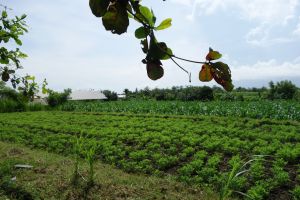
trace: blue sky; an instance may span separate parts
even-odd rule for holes
[[[152,7],[159,21],[169,17],[173,18],[173,27],[157,33],[158,39],[167,43],[172,49],[175,55],[199,61],[203,60],[210,46],[223,54],[223,60],[231,67],[234,86],[252,87],[267,86],[270,80],[276,81],[290,79],[300,87],[300,0],[180,0],[154,1],[144,0],[143,4]],[[137,22],[132,21],[126,34],[118,36],[104,30],[101,20],[93,16],[88,5],[88,1],[76,0],[58,0],[54,1],[46,0],[28,0],[24,1],[14,0],[1,0],[1,4],[5,4],[14,10],[9,13],[19,15],[24,13],[28,15],[27,22],[29,29],[29,33],[23,36],[23,45],[20,49],[30,56],[22,62],[24,67],[21,73],[34,75],[41,81],[44,77],[48,80],[50,88],[61,90],[65,88],[80,89],[109,89],[121,92],[125,88],[134,89],[148,86],[152,88],[157,87],[164,88],[173,86],[190,85],[187,75],[169,61],[164,62],[165,76],[157,81],[152,81],[147,77],[146,68],[141,62],[144,57],[138,40],[134,38],[134,31],[138,26]],[[213,82],[208,84],[200,82],[197,77],[202,65],[187,63],[180,63],[188,70],[192,72],[192,85],[199,86],[207,85],[211,86],[217,84]]]

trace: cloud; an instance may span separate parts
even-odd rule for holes
[[[295,78],[300,79],[300,58],[296,58],[294,61],[290,62],[284,62],[280,63],[273,59],[266,61],[260,61],[252,65],[246,65],[238,66],[236,65],[232,67],[232,72],[233,80],[236,81],[258,80],[266,80],[270,81],[271,80],[284,79],[288,79]]]
[[[299,21],[297,25],[295,30],[293,32],[294,35],[299,36],[300,36],[300,18],[299,16]]]
[[[172,0],[172,2],[184,5],[189,6],[193,5],[193,15],[195,18],[195,11],[209,15],[213,14],[220,11],[220,10],[224,10],[230,12],[238,11],[241,17],[247,20],[257,20],[263,22],[268,22],[285,23],[289,20],[295,16],[296,9],[299,4],[299,0],[250,0],[252,1],[246,0],[190,0],[188,1]]]
[[[291,36],[300,34],[300,22],[297,30],[283,33],[280,35],[274,35],[277,29],[283,29],[292,22],[294,18],[298,17],[299,13],[297,11],[300,4],[300,0],[227,0],[191,0],[185,4],[191,8],[191,13],[186,16],[187,20],[194,21],[198,14],[201,15],[216,15],[222,11],[229,13],[234,13],[240,20],[245,21],[255,26],[254,28],[250,28],[249,32],[245,36],[246,41],[251,45],[260,46],[267,46],[295,41],[295,37],[291,38]],[[176,3],[180,3],[178,0],[172,0]]]

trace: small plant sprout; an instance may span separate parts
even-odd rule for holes
[[[82,151],[83,139],[82,135],[78,136],[77,136],[75,141],[74,144],[75,161],[74,165],[74,169],[71,181],[71,182],[75,187],[78,183],[79,173],[79,166],[80,152]]]
[[[232,165],[232,169],[229,174],[222,188],[221,189],[219,200],[225,200],[229,197],[230,197],[232,193],[236,193],[241,195],[250,199],[254,199],[252,197],[242,192],[233,190],[231,186],[232,186],[233,181],[238,177],[241,176],[250,171],[250,167],[253,162],[255,161],[262,160],[264,156],[265,155],[253,155],[251,159],[247,161],[241,166],[241,161],[238,159],[234,159]]]
[[[88,187],[92,187],[94,184],[94,165],[96,150],[97,145],[96,141],[92,140],[94,141],[91,141],[89,145],[89,150],[88,148],[85,152],[85,158],[87,161],[89,165],[89,171],[88,184],[87,182],[88,186]]]

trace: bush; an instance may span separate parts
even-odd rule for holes
[[[116,92],[113,92],[109,90],[104,90],[103,93],[106,97],[108,101],[114,101],[118,100],[118,96]]]
[[[65,89],[64,92],[61,93],[53,91],[49,91],[49,95],[47,99],[47,102],[50,107],[55,107],[64,103],[67,102],[68,98],[71,93],[71,89]]]
[[[201,88],[200,91],[198,98],[198,100],[210,101],[214,99],[213,92],[213,91],[210,87],[206,86],[205,86]]]
[[[276,86],[272,81],[269,83],[270,89],[270,91],[268,95],[268,98],[272,100],[275,99],[294,99],[296,95],[297,91],[297,87],[290,81],[286,81],[281,81],[276,83]]]
[[[24,111],[25,109],[26,99],[24,98],[22,94],[19,93],[13,89],[10,88],[5,86],[6,85],[0,82],[0,112],[7,112]]]

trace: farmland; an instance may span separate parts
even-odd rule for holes
[[[269,101],[265,100],[255,101],[216,101],[206,102],[194,101],[190,102],[176,101],[141,101],[132,100],[130,101],[100,102],[69,102],[59,107],[59,110],[66,111],[91,112],[114,112],[137,113],[165,114],[178,115],[196,115],[219,116],[226,116],[247,117],[257,119],[265,118],[270,119],[300,120],[300,105],[299,101]]]
[[[0,140],[15,143],[20,143],[32,148],[43,149],[63,155],[73,155],[73,145],[79,135],[83,137],[85,146],[89,146],[92,142],[96,142],[97,146],[96,150],[97,158],[107,163],[129,172],[148,174],[159,176],[172,175],[179,181],[193,185],[212,187],[216,191],[220,191],[233,166],[237,165],[241,166],[256,155],[257,159],[248,166],[247,173],[237,177],[231,184],[232,190],[242,192],[256,199],[295,199],[299,197],[300,172],[300,122],[293,120],[256,119],[235,117],[202,116],[170,115],[151,114],[84,112],[52,112],[0,113]]]

